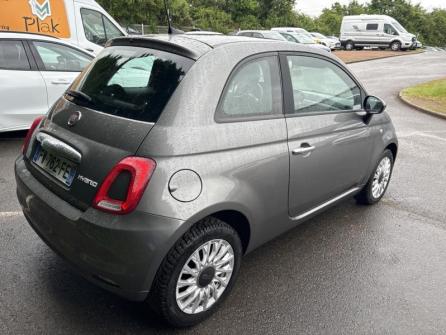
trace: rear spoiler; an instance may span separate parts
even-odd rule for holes
[[[197,43],[204,44],[198,41],[187,38],[183,38],[177,34],[174,37],[159,36],[135,37],[121,37],[110,40],[106,43],[105,47],[116,46],[131,46],[147,48],[151,48],[179,55],[196,61],[196,60],[202,56],[205,52],[198,52],[203,50],[193,50],[181,44],[189,45],[192,43]],[[199,49],[204,49],[201,45]]]

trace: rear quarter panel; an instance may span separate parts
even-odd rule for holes
[[[188,73],[171,99],[159,121],[152,130],[139,150],[138,155],[154,158],[158,165],[140,205],[140,210],[159,215],[185,220],[187,228],[206,216],[221,210],[237,210],[250,221],[251,237],[248,251],[291,227],[288,218],[288,197],[289,161],[286,124],[283,117],[267,120],[224,123],[218,123],[213,119],[220,95],[231,72],[238,62],[255,52],[250,49],[250,44],[246,43],[244,48],[228,45],[223,48],[218,48],[199,59]],[[170,193],[168,186],[171,176],[177,171],[183,169],[193,170],[200,176],[202,183],[202,192],[196,200],[189,202],[182,202],[174,199]],[[262,47],[256,42],[255,47],[256,52],[262,52]],[[271,51],[266,46],[264,52]]]

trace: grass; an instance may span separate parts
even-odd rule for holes
[[[433,81],[415,86],[406,89],[402,91],[402,97],[414,104],[420,107],[439,113],[446,114],[446,79],[442,79]]]

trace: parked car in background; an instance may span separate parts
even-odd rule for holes
[[[311,36],[316,40],[316,42],[330,48],[332,50],[339,49],[341,48],[341,44],[339,40],[338,39],[334,39],[327,37],[322,34],[315,32],[310,32]]]
[[[223,35],[222,33],[210,31],[205,31],[197,30],[195,31],[190,31],[185,33],[185,35],[204,35],[202,36],[209,35]]]
[[[127,34],[127,35],[138,36],[142,35],[142,32],[138,30],[133,27],[128,26],[124,28],[126,29],[125,30]]]
[[[397,151],[397,137],[383,101],[369,94],[359,81],[340,60],[330,54],[289,42],[228,36],[188,36],[174,35],[167,39],[163,37],[125,37],[112,40],[105,49],[76,80],[45,117],[36,119],[25,140],[23,152],[15,163],[17,193],[25,218],[42,239],[89,280],[110,291],[132,300],[142,301],[163,319],[177,327],[191,326],[209,317],[223,302],[234,286],[242,260],[242,256],[342,200],[355,195],[360,203],[375,204],[383,197],[389,184]],[[261,285],[267,290],[278,284],[269,282]],[[273,270],[282,275],[279,262]],[[251,278],[253,286],[259,278]]]
[[[241,36],[257,38],[269,39],[273,40],[286,41],[288,40],[285,38],[278,32],[267,30],[244,30],[237,32],[236,36]]]
[[[304,44],[311,47],[329,52],[331,52],[330,48],[324,45],[316,43],[313,39],[309,37],[305,34],[301,34],[290,32],[286,32],[280,31],[279,33],[284,37],[290,42],[298,43],[300,44]]]
[[[340,42],[340,41],[339,37],[332,35],[328,36],[327,37],[329,38],[337,41]]]
[[[93,59],[94,55],[85,51],[62,40],[43,35],[19,33],[0,32],[0,132],[28,129],[35,118],[46,113],[53,103],[58,99],[77,76]]]
[[[345,16],[342,21],[340,38],[341,44],[346,50],[360,49],[367,47],[389,48],[394,51],[410,49],[416,48],[417,42],[416,36],[408,32],[400,23],[390,16],[382,15],[364,15]]]
[[[107,40],[126,35],[122,27],[94,0],[48,0],[44,1],[36,0],[0,0],[0,31],[8,31],[34,33],[39,33],[63,39],[88,51],[96,54],[102,50]]]
[[[273,31],[284,32],[285,32],[297,34],[301,35],[305,35],[309,38],[314,40],[314,39],[310,33],[306,30],[302,28],[290,27],[275,27],[270,29]],[[316,42],[315,40],[314,42]]]

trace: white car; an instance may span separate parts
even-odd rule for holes
[[[317,43],[321,44],[328,47],[332,50],[339,49],[341,48],[341,44],[339,40],[327,37],[325,35],[315,32],[310,32],[311,35]]]
[[[82,49],[57,38],[42,35],[22,33],[0,32],[0,132],[28,129],[32,122],[37,116],[45,114],[52,105],[64,92],[81,71],[90,63],[94,56]]]
[[[313,39],[306,34],[302,34],[291,32],[287,32],[279,31],[280,34],[290,42],[298,43],[300,44],[304,44],[310,47],[323,50],[328,52],[332,52],[330,48],[321,44],[316,43]]]

